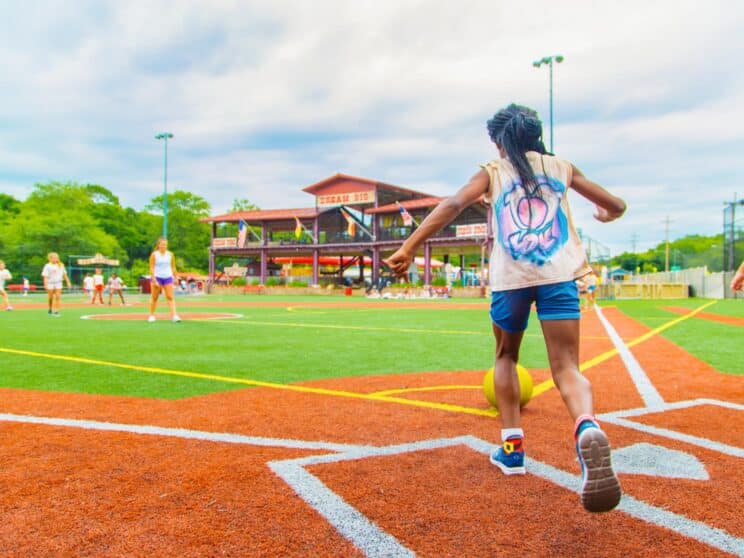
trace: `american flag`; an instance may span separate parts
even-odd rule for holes
[[[248,231],[246,222],[240,218],[239,224],[238,237],[238,247],[243,248],[245,244],[247,232]]]
[[[403,223],[406,226],[410,226],[415,222],[412,216],[403,206],[399,204],[399,209],[402,217]]]

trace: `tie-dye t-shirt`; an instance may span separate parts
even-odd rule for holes
[[[501,291],[573,280],[586,274],[591,270],[582,244],[573,225],[567,197],[567,193],[572,177],[572,165],[564,160],[530,151],[526,154],[535,174],[537,189],[531,196],[527,195],[517,172],[508,160],[496,160],[481,166],[489,173],[490,183],[487,199],[493,211],[494,223],[494,240],[489,265],[491,291]]]

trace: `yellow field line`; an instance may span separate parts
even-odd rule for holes
[[[716,303],[715,300],[705,304],[678,318],[676,318],[651,330],[627,343],[627,347],[632,347],[637,345],[684,321],[693,317],[700,312]],[[618,350],[614,348],[579,365],[579,370],[583,372],[602,363],[618,354]],[[533,397],[541,394],[555,387],[553,380],[549,379],[534,387],[533,392]]]
[[[366,394],[346,391],[261,381],[241,378],[153,367],[127,364],[73,356],[41,353],[37,352],[0,347],[0,353],[10,354],[95,365],[138,371],[147,373],[186,377],[215,381],[247,385],[307,393],[402,404],[419,407],[491,417],[496,416],[496,411],[492,409],[479,409],[447,404],[415,400],[372,394]]]
[[[627,343],[628,348],[637,345],[685,320],[687,320],[703,310],[714,304],[717,301],[712,301],[701,306],[687,314],[672,320],[650,331]],[[409,388],[389,390],[377,392],[375,393],[379,395],[384,395],[406,393],[410,393],[422,391],[432,391],[452,389],[482,389],[482,385],[458,386],[431,386],[423,388]],[[618,354],[618,350],[613,348],[580,364],[579,369],[582,373],[608,360]],[[534,397],[546,392],[555,387],[554,381],[550,379],[534,386],[532,396]]]
[[[471,390],[482,386],[466,385],[439,385],[437,386],[431,386],[412,388],[399,388],[374,392],[373,395],[380,396],[385,396],[402,393],[424,392],[437,391],[464,390]]]
[[[492,332],[482,332],[467,330],[443,330],[431,329],[409,328],[378,327],[372,326],[354,326],[330,324],[316,324],[289,322],[282,322],[260,321],[246,319],[234,320],[210,319],[197,319],[187,320],[193,322],[228,323],[232,325],[240,324],[249,325],[260,325],[284,327],[293,327],[317,329],[331,329],[365,331],[395,332],[408,333],[445,334],[468,335],[485,336],[492,337]],[[607,339],[607,336],[583,336],[582,339]],[[542,334],[527,334],[524,336],[537,337],[542,337]]]

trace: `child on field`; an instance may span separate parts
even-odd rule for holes
[[[71,284],[66,272],[64,264],[59,259],[59,255],[55,252],[48,253],[48,263],[44,266],[41,274],[44,282],[44,287],[47,292],[48,298],[48,314],[54,317],[59,317],[59,311],[61,300],[61,293],[64,280],[69,288],[71,288]]]
[[[116,273],[112,273],[110,277],[108,282],[109,294],[108,305],[111,306],[114,293],[118,294],[120,298],[122,307],[126,304],[123,295],[123,284],[121,278],[118,277]]]
[[[22,296],[24,297],[28,296],[28,293],[30,288],[30,284],[28,279],[25,275],[23,278],[22,289],[23,293]]]
[[[5,307],[5,311],[12,311],[13,309],[9,302],[8,296],[5,290],[5,282],[11,279],[12,277],[11,273],[6,269],[4,261],[0,260],[0,297],[2,297]]]
[[[94,291],[93,282],[93,278],[90,273],[86,273],[86,274],[83,280],[83,286],[84,296],[89,300],[92,305],[93,303],[93,295]]]
[[[494,115],[488,122],[488,132],[501,157],[486,164],[457,193],[441,202],[394,254],[386,262],[396,275],[404,275],[421,244],[453,220],[459,213],[485,196],[494,217],[494,241],[490,259],[491,317],[496,346],[494,385],[502,422],[501,445],[489,458],[506,475],[524,474],[524,434],[521,427],[520,391],[516,369],[521,342],[527,325],[531,304],[535,302],[548,352],[553,378],[574,422],[574,437],[582,472],[581,502],[589,512],[608,511],[618,505],[621,495],[619,482],[610,465],[610,444],[594,418],[591,384],[578,370],[580,307],[575,280],[591,272],[584,249],[572,223],[567,196],[569,187],[596,205],[595,218],[602,222],[612,221],[625,213],[625,203],[585,177],[574,165],[547,152],[542,141],[542,125],[534,110],[512,104]]]
[[[92,278],[93,288],[93,293],[91,301],[91,304],[95,304],[98,300],[102,306],[103,305],[104,277],[102,273],[101,269],[97,268]]]
[[[173,323],[180,322],[180,317],[177,315],[173,289],[174,281],[177,275],[175,257],[173,253],[168,250],[168,240],[162,237],[157,240],[156,249],[151,253],[150,260],[151,292],[150,315],[147,321],[151,323],[156,321],[155,315],[155,311],[160,292],[164,291],[171,313],[171,319]]]

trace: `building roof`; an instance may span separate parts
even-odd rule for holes
[[[389,184],[375,180],[341,173],[336,174],[304,188],[302,191],[315,195],[339,182],[350,182],[359,184],[359,186],[374,189],[381,188],[385,190],[390,190],[421,197],[428,197],[429,194],[394,185]]]
[[[239,222],[241,219],[247,222],[293,220],[295,217],[301,219],[314,218],[322,212],[314,208],[277,209],[246,211],[238,211],[215,216],[211,216],[201,220],[204,222]]]
[[[404,201],[398,203],[388,204],[374,208],[366,209],[364,213],[375,214],[395,213],[400,211],[399,207],[401,206],[408,210],[412,210],[424,208],[434,207],[446,198],[429,196],[428,197]]]

